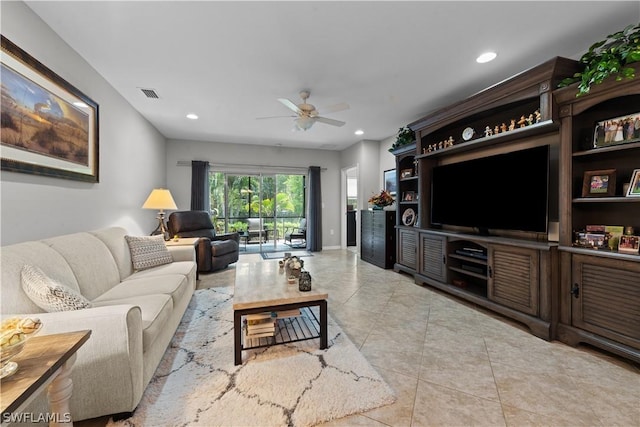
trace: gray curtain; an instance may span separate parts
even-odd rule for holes
[[[307,224],[307,250],[313,252],[322,251],[322,209],[321,182],[321,168],[317,166],[311,166],[309,169],[309,198]]]
[[[209,161],[193,161],[192,163],[191,199],[191,210],[205,211],[209,212],[210,209],[209,171]]]

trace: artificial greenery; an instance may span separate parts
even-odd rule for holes
[[[586,66],[583,71],[561,81],[558,86],[563,87],[579,82],[577,97],[589,93],[591,86],[599,84],[610,76],[615,76],[616,81],[635,78],[635,68],[629,65],[640,61],[640,24],[631,24],[622,30],[607,36],[604,40],[594,43],[579,61]]]
[[[388,151],[393,151],[403,146],[408,145],[413,143],[415,139],[415,132],[407,126],[400,128],[395,142]]]

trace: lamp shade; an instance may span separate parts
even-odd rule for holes
[[[154,209],[158,210],[171,209],[175,210],[177,207],[173,198],[169,190],[161,188],[157,188],[152,190],[152,191],[144,203],[142,208],[147,209]]]

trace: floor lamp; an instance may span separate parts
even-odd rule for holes
[[[155,235],[162,234],[165,240],[169,240],[170,236],[165,224],[164,217],[164,209],[170,209],[175,210],[177,207],[169,189],[158,188],[152,190],[152,191],[143,205],[142,208],[147,209],[154,209],[159,210],[158,218],[159,223],[156,229],[150,235]]]

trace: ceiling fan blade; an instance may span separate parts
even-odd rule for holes
[[[340,127],[344,125],[346,123],[345,122],[332,119],[318,116],[313,118],[315,119],[313,120],[323,123],[331,125]]]
[[[323,114],[336,112],[346,110],[350,108],[349,104],[342,102],[344,103],[341,103],[326,107],[321,109],[321,110]]]
[[[298,116],[290,115],[286,115],[288,116],[276,116],[258,117],[255,119],[260,120],[267,119],[282,118],[294,118]]]
[[[296,104],[289,100],[284,98],[278,98],[279,103],[280,102],[288,108],[298,114],[301,114],[302,112],[298,106]]]

